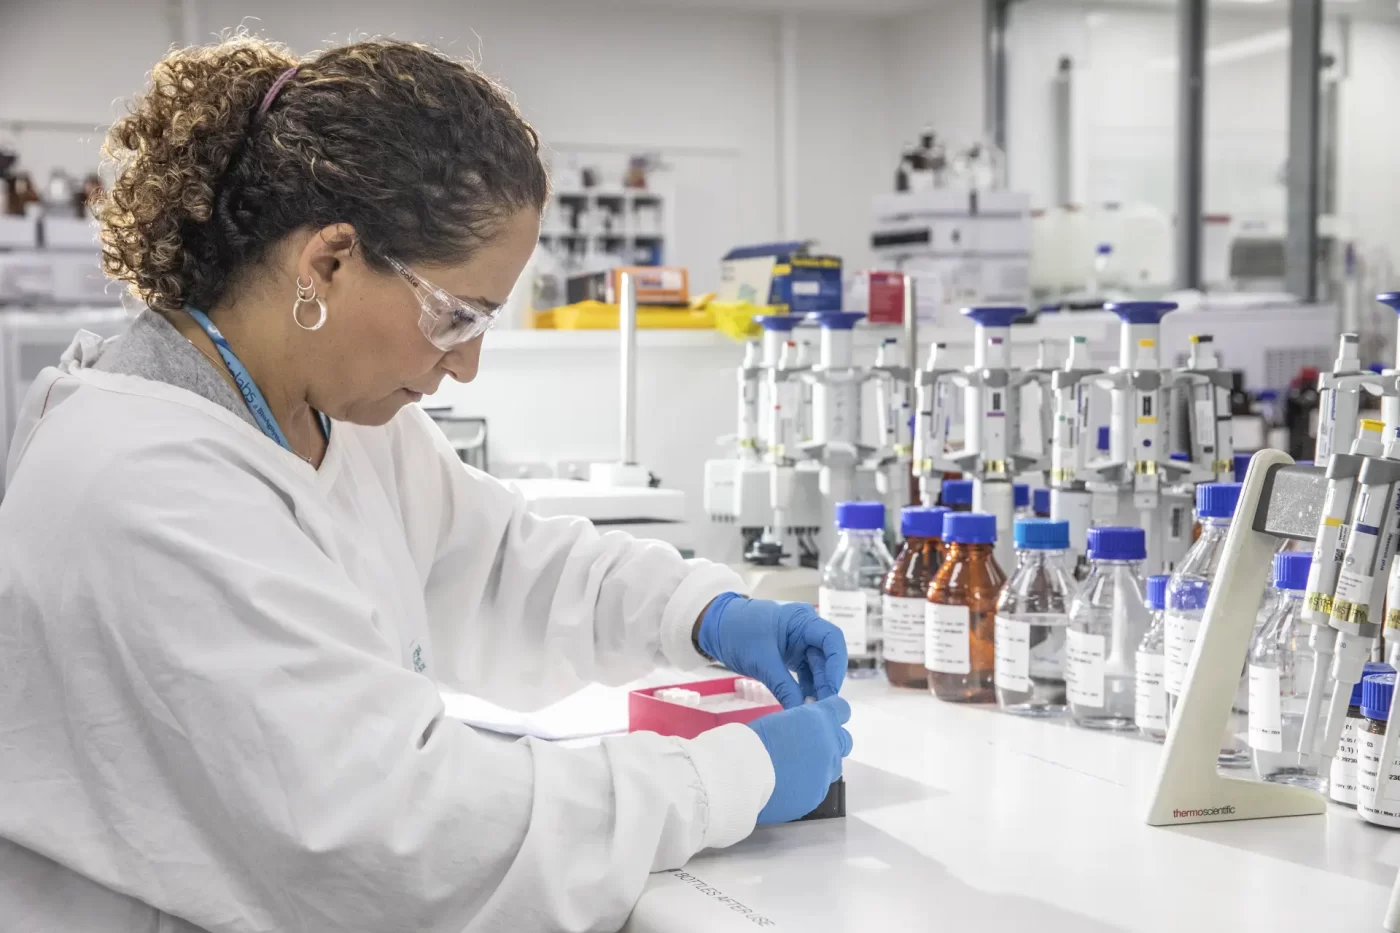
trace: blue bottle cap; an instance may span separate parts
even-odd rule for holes
[[[803,317],[799,315],[782,314],[780,315],[766,315],[755,317],[755,321],[764,331],[790,332],[803,322]]]
[[[1146,558],[1145,534],[1142,528],[1104,526],[1089,528],[1088,539],[1088,556],[1090,560],[1142,561]]]
[[[941,536],[942,530],[943,516],[948,512],[947,508],[940,506],[927,507],[921,506],[912,506],[901,509],[901,535],[905,538],[937,538]]]
[[[885,505],[880,502],[861,502],[850,501],[838,503],[835,507],[835,524],[838,529],[861,530],[883,530],[885,522]]]
[[[1362,715],[1369,719],[1380,720],[1388,720],[1391,702],[1395,690],[1396,672],[1363,675],[1361,682],[1361,697],[1360,706]]]
[[[1010,327],[1013,321],[1027,313],[1027,308],[1019,306],[975,306],[961,309],[961,313],[979,326],[988,327]]]
[[[1042,518],[1020,518],[1014,522],[1014,544],[1017,549],[1044,550],[1066,550],[1069,546],[1069,525],[1067,521]]]
[[[996,543],[996,519],[994,515],[983,513],[966,513],[946,512],[943,521],[943,540],[947,543],[965,543],[969,544]]]
[[[1353,686],[1349,706],[1356,707],[1361,706],[1363,686],[1366,677],[1373,674],[1395,673],[1394,669],[1389,665],[1383,662],[1365,662],[1362,678]]]
[[[1311,553],[1296,551],[1277,552],[1274,559],[1273,582],[1275,587],[1285,590],[1305,590],[1312,561]]]
[[[1199,485],[1196,490],[1196,510],[1199,518],[1233,518],[1242,488],[1240,483],[1208,483]]]
[[[1032,509],[1038,516],[1049,516],[1051,509],[1051,498],[1049,488],[1037,488],[1032,491]]]
[[[1105,309],[1116,314],[1124,324],[1158,324],[1164,315],[1179,308],[1177,303],[1168,301],[1131,301],[1106,304]]]
[[[1379,375],[1387,368],[1385,363],[1378,362],[1373,362],[1367,367],[1368,371]]]
[[[1165,610],[1167,588],[1170,577],[1168,573],[1149,576],[1146,580],[1146,606],[1152,610]]]
[[[815,322],[824,329],[839,330],[852,330],[858,322],[864,319],[866,315],[860,312],[834,311],[812,312],[807,315],[807,319]]]
[[[1100,426],[1097,430],[1097,442],[1096,447],[1098,451],[1108,451],[1111,447],[1111,435],[1109,426]]]
[[[1236,453],[1233,458],[1233,470],[1235,482],[1239,483],[1243,482],[1247,472],[1249,464],[1253,456],[1251,453]]]
[[[1026,484],[1013,484],[1014,507],[1018,509],[1030,506],[1030,487]]]
[[[943,483],[941,496],[944,506],[971,505],[973,498],[973,482],[969,480],[950,480]]]

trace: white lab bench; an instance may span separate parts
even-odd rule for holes
[[[731,849],[701,853],[681,871],[653,875],[624,930],[628,933],[705,933],[765,929],[823,933],[827,931],[976,931],[980,933],[1183,933],[1320,933],[1378,931],[1400,858],[1400,832],[1367,825],[1350,809],[1332,804],[1325,815],[1154,829],[1143,822],[1145,799],[1154,781],[1161,747],[1139,739],[1002,715],[992,707],[945,704],[926,694],[896,690],[881,681],[847,681],[854,748],[846,766],[848,817],[765,828]]]

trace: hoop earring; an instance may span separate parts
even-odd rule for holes
[[[301,284],[301,276],[296,280],[297,296],[292,309],[293,322],[304,331],[316,331],[322,328],[327,320],[328,312],[324,299],[317,295],[314,285],[314,280],[305,285]],[[313,325],[307,325],[302,323],[299,317],[300,308],[302,304],[313,301],[316,303],[319,309],[319,317]]]

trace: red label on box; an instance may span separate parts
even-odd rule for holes
[[[868,273],[869,291],[867,322],[871,324],[902,324],[904,299],[903,288],[903,273],[896,272],[872,271]]]

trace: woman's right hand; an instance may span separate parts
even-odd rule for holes
[[[770,756],[774,771],[774,791],[756,819],[759,825],[779,823],[795,820],[811,812],[823,801],[831,784],[841,776],[841,760],[851,752],[852,738],[843,726],[850,718],[849,702],[838,696],[832,697],[761,717],[747,724],[759,736]]]

